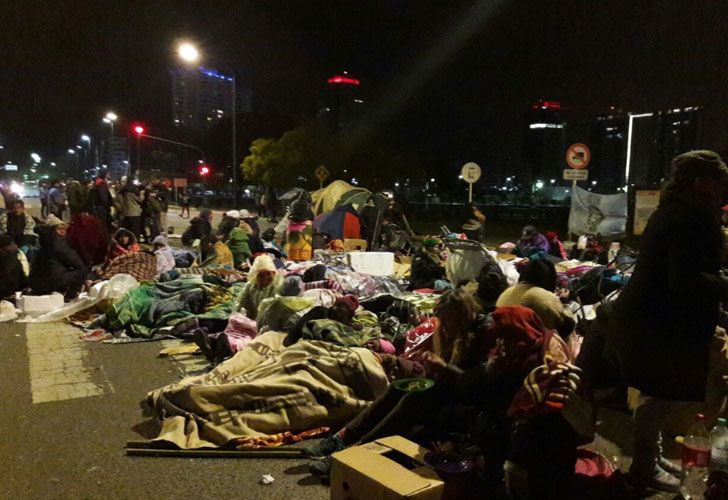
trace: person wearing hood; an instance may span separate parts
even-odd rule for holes
[[[236,309],[244,314],[251,319],[255,320],[258,312],[258,308],[263,300],[267,298],[273,297],[278,294],[283,284],[284,279],[281,275],[277,274],[275,265],[271,256],[266,254],[257,256],[248,275],[248,282],[245,286],[242,292]]]
[[[10,211],[0,214],[0,234],[5,233],[12,237],[16,244],[21,247],[34,244],[36,239],[35,226],[35,222],[31,215],[26,212],[24,203],[22,199],[13,200]]]
[[[240,220],[240,212],[236,210],[231,210],[226,212],[225,212],[217,230],[216,235],[220,237],[222,241],[228,240],[231,231],[235,228],[239,226]]]
[[[24,268],[24,262],[27,266],[27,261],[15,242],[11,236],[4,234],[0,236],[0,275],[2,278],[0,281],[0,300],[10,298],[14,295],[15,292],[20,291],[27,285],[27,272]]]
[[[75,215],[72,219],[67,231],[66,237],[70,246],[77,252],[86,266],[90,268],[94,266],[103,264],[107,257],[110,245],[109,236],[105,224],[92,214],[84,211]]]
[[[140,250],[140,246],[135,235],[130,230],[123,228],[116,231],[112,239],[108,254],[108,260],[110,261],[117,257],[128,253],[139,252]]]
[[[52,213],[48,218],[45,226],[39,227],[40,252],[34,262],[30,275],[30,285],[34,293],[41,295],[49,294],[56,291],[62,293],[66,300],[70,300],[78,295],[88,275],[88,270],[79,256],[69,245],[66,239],[67,226]]]
[[[176,268],[174,255],[165,235],[157,235],[153,241],[153,246],[154,252],[157,258],[156,260],[157,266],[157,276]]]
[[[142,234],[142,200],[137,186],[130,180],[123,176],[122,181],[123,185],[120,189],[117,196],[117,201],[121,218],[121,226],[132,232],[138,240]]]
[[[249,244],[249,235],[242,227],[238,226],[233,228],[229,233],[226,243],[233,255],[234,263],[235,268],[239,268],[243,262],[244,262],[251,256],[251,252]],[[245,224],[242,220],[239,225]]]
[[[89,195],[93,213],[105,225],[107,229],[111,227],[111,211],[114,201],[110,191],[108,183],[106,179],[107,173],[102,171],[95,180]]]
[[[548,253],[553,256],[561,260],[568,260],[568,254],[566,251],[564,246],[557,233],[553,231],[550,231],[545,234],[545,236],[549,244],[549,249]]]
[[[212,233],[212,226],[211,224],[213,216],[212,212],[208,209],[202,209],[197,217],[192,219],[189,226],[182,235],[182,243],[186,246],[191,246],[195,240],[200,240],[204,237]]]

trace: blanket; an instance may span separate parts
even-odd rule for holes
[[[341,428],[387,389],[387,379],[381,365],[373,353],[365,349],[341,347],[318,341],[300,341],[286,348],[282,345],[285,335],[277,332],[268,332],[257,337],[251,345],[205,375],[189,378],[149,393],[146,401],[163,421],[161,433],[155,440],[172,443],[183,449],[224,446],[233,440],[245,437],[264,437],[287,431],[295,433],[323,426]]]

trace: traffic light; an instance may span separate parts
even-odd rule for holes
[[[139,137],[140,137],[145,134],[145,129],[143,125],[139,124],[137,124],[133,126],[133,132]]]
[[[201,164],[198,169],[199,175],[204,176],[205,176],[209,175],[211,171],[210,167],[206,164]]]

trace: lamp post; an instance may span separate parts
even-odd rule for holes
[[[238,166],[236,163],[236,77],[233,69],[229,68],[231,75],[230,81],[232,86],[232,110],[231,115],[232,127],[232,149],[231,153],[232,167],[233,193],[234,207],[239,207]],[[177,54],[181,60],[188,64],[192,64],[196,62],[200,59],[200,52],[194,45],[188,42],[184,42],[179,45],[177,49]]]
[[[91,154],[92,155],[91,139],[89,135],[83,134],[80,138],[81,142],[86,144],[86,158],[85,167],[90,169],[96,166],[92,164]]]

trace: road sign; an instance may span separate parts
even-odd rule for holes
[[[320,165],[315,171],[315,176],[319,179],[320,183],[322,183],[328,178],[330,174],[328,170],[324,165]]]
[[[563,180],[580,181],[584,181],[588,179],[588,170],[564,169],[563,174]]]
[[[482,171],[479,165],[473,162],[470,162],[465,164],[462,168],[461,173],[463,180],[468,183],[472,184],[478,181],[482,175]]]
[[[18,166],[14,164],[8,164],[4,165],[4,170],[7,171],[16,171],[18,170]]]
[[[590,149],[585,144],[579,143],[570,145],[566,153],[566,161],[569,167],[573,169],[585,169],[589,164],[591,157]]]

